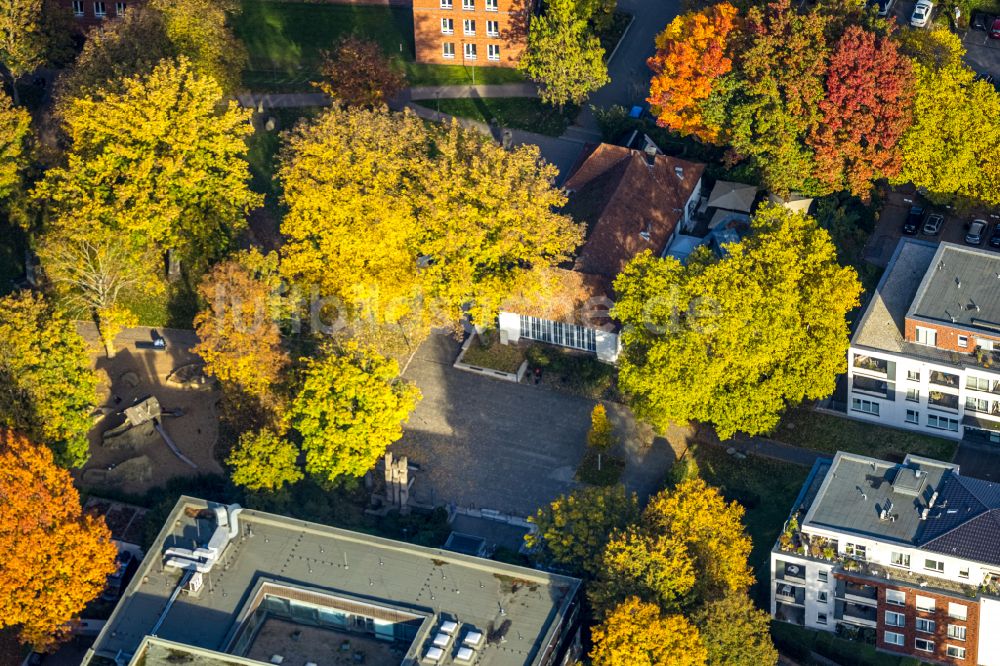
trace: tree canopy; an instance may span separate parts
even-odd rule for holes
[[[0,425],[18,430],[51,447],[60,465],[77,467],[83,465],[89,456],[88,432],[91,427],[91,414],[97,403],[97,378],[91,367],[85,344],[70,320],[51,307],[42,296],[26,291],[0,299]]]
[[[289,414],[290,421],[301,437],[301,447],[305,454],[305,470],[322,481],[332,482],[342,476],[362,477],[384,454],[387,446],[402,437],[402,426],[420,398],[420,392],[416,387],[398,378],[399,370],[397,363],[348,341],[339,349],[327,348],[319,358],[305,359],[302,385],[292,403]]]
[[[610,80],[604,60],[604,50],[599,40],[590,30],[586,16],[581,16],[577,7],[577,0],[550,0],[544,14],[531,19],[527,46],[517,66],[532,79],[540,84],[539,96],[545,102],[562,107],[568,103],[581,104],[590,93],[600,88]]]
[[[131,251],[137,271],[149,270],[149,254],[175,248],[184,259],[195,260],[217,255],[245,225],[245,212],[261,203],[261,197],[250,191],[245,139],[252,131],[249,111],[240,110],[234,102],[222,105],[222,91],[213,80],[196,73],[184,58],[176,62],[163,61],[148,75],[123,80],[121,92],[109,92],[70,101],[64,124],[71,144],[64,165],[49,170],[33,194],[48,204],[51,214],[49,229],[67,238],[113,237]]]
[[[745,591],[735,591],[707,603],[693,615],[692,620],[699,629],[708,654],[708,663],[712,666],[744,666],[748,664],[763,666],[774,666],[778,661],[778,655],[770,636],[770,618],[768,613],[756,607]]]
[[[539,556],[543,559],[578,574],[583,573],[593,576],[600,570],[603,552],[611,534],[618,529],[623,529],[638,517],[638,503],[635,493],[627,493],[623,485],[610,486],[587,486],[560,497],[547,506],[541,507],[535,515],[528,518],[538,529],[525,535],[527,547],[539,550]]]
[[[234,484],[252,491],[277,491],[287,484],[293,484],[303,478],[303,474],[298,465],[299,449],[283,435],[269,428],[265,428],[257,431],[247,431],[242,434],[237,445],[230,454],[226,462],[232,469],[231,479]]]
[[[636,414],[662,430],[670,423],[696,420],[713,423],[723,440],[738,430],[753,434],[772,431],[786,406],[832,394],[836,375],[844,371],[848,340],[847,313],[858,304],[860,285],[853,269],[839,266],[829,234],[808,217],[772,204],[759,207],[752,221],[751,232],[741,243],[726,245],[727,256],[720,259],[704,248],[692,254],[685,266],[673,258],[659,259],[647,253],[630,262],[614,282],[619,299],[612,313],[624,324],[619,382]]]
[[[467,307],[473,321],[491,323],[507,294],[539,276],[531,267],[554,265],[567,258],[583,237],[580,227],[556,211],[566,199],[552,184],[556,169],[540,161],[536,147],[521,147],[509,152],[474,131],[457,126],[429,126],[413,115],[335,106],[312,122],[301,124],[291,131],[281,161],[280,175],[288,212],[283,221],[282,273],[304,290],[316,289],[334,303],[348,319],[364,319],[411,327],[418,342],[432,324],[449,324],[459,319]]]
[[[617,606],[600,625],[592,629],[593,648],[590,655],[594,666],[704,666],[707,662],[707,651],[697,628],[680,614],[664,615],[656,605],[630,597]]]
[[[63,638],[68,638],[67,626],[104,587],[108,575],[115,571],[117,549],[111,541],[111,534],[103,520],[83,514],[79,497],[68,472],[55,466],[51,451],[9,431],[0,431],[0,533],[0,546],[7,555],[0,569],[0,627],[18,627],[22,641],[42,651]]]
[[[28,144],[31,134],[31,119],[27,111],[18,107],[14,107],[10,97],[0,88],[0,209],[6,208],[9,198],[21,190],[23,181],[24,171],[28,163]]]
[[[402,90],[406,83],[405,78],[385,55],[377,42],[349,36],[339,41],[331,53],[325,54],[321,69],[323,79],[316,85],[330,97],[350,106],[375,107],[386,103]]]

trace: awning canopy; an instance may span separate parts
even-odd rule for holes
[[[709,197],[708,206],[722,209],[749,213],[753,207],[758,191],[757,187],[740,183],[720,180],[716,182]]]

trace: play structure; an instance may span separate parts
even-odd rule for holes
[[[150,429],[156,432],[175,456],[195,470],[199,467],[182,453],[162,426],[162,418],[166,416],[173,417],[183,416],[183,411],[179,409],[163,409],[155,396],[149,396],[126,408],[118,415],[122,422],[110,428],[103,433],[102,438],[104,445],[114,448],[124,448],[133,449],[140,448],[150,433]]]

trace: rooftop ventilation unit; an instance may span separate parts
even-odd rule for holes
[[[165,550],[164,554],[165,560],[164,567],[195,572],[204,574],[210,572],[226,547],[239,533],[239,524],[238,517],[242,509],[237,503],[226,506],[218,506],[213,509],[216,521],[216,527],[205,546],[193,550],[173,547]]]
[[[898,470],[892,483],[893,492],[904,495],[913,496],[919,495],[925,483],[925,474],[920,470],[909,467],[900,467]]]

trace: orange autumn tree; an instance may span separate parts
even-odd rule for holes
[[[103,588],[107,578],[115,569],[116,548],[104,521],[83,514],[78,493],[67,471],[56,466],[50,448],[33,444],[23,437],[7,431],[0,431],[0,552],[6,554],[0,568],[0,627],[19,627],[21,641],[43,651],[67,636],[67,626]]]
[[[702,111],[702,106],[712,93],[714,81],[732,70],[732,60],[727,54],[729,37],[736,27],[737,9],[730,3],[724,2],[699,11],[686,13],[674,19],[656,39],[657,53],[647,61],[653,72],[649,101],[658,124],[681,134],[693,134],[704,141],[715,141],[719,129],[707,122]]]

